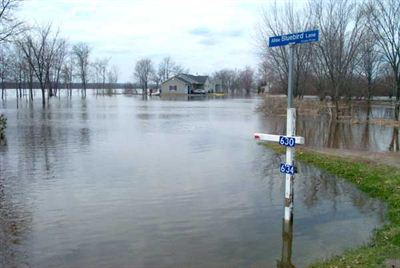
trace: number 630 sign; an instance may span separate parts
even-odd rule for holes
[[[292,147],[294,147],[296,143],[294,137],[280,136],[279,139],[279,144],[283,146]]]

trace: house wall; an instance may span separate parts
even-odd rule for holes
[[[205,80],[204,88],[207,92],[214,93],[215,91],[215,85],[214,81],[213,81],[208,78],[207,78],[206,82]]]
[[[172,78],[168,80],[161,84],[161,94],[187,94],[188,92],[187,87],[188,89],[188,84],[184,82],[179,79],[175,78]],[[176,86],[176,91],[174,90],[170,90],[170,86]]]

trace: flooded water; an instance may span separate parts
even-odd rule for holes
[[[297,120],[297,135],[306,137],[305,141],[306,145],[317,147],[321,147],[381,152],[390,151],[398,151],[400,142],[399,128],[397,127],[374,124],[359,123],[359,124],[350,123],[350,121],[338,121],[332,120],[327,116],[317,116],[315,117],[299,117]],[[286,125],[286,117],[278,116],[269,116],[271,117],[259,119],[262,121],[261,131],[278,134],[284,133]],[[372,108],[371,119],[392,119],[392,108],[377,106]],[[365,122],[365,110],[363,109],[358,111],[358,116],[355,117]]]
[[[299,163],[299,173],[295,181],[295,198],[294,225],[288,229],[282,227],[284,178],[278,169],[281,157],[253,141],[253,132],[262,131],[271,123],[255,112],[258,99],[200,99],[166,100],[122,96],[106,97],[89,96],[84,100],[77,97],[52,99],[49,107],[43,109],[39,102],[32,106],[26,103],[19,103],[19,107],[11,100],[1,106],[8,119],[8,145],[0,148],[0,267],[275,267],[288,261],[297,267],[303,267],[317,259],[340,253],[345,249],[368,241],[373,229],[383,223],[385,208],[383,204],[367,197],[350,184],[307,165]]]

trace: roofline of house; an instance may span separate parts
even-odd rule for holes
[[[185,83],[188,83],[188,81],[185,81],[185,80],[181,78],[176,75],[174,76],[173,76],[166,80],[161,83],[162,84],[163,84],[175,78]]]

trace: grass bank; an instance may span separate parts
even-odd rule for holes
[[[377,164],[371,161],[348,159],[342,157],[325,155],[305,148],[301,148],[297,150],[296,159],[312,165],[324,170],[332,174],[339,176],[356,185],[358,188],[372,197],[380,199],[387,203],[388,207],[387,215],[388,223],[380,229],[375,232],[370,242],[358,248],[349,250],[338,256],[333,256],[329,259],[311,265],[311,267],[392,267],[390,264],[400,259],[400,169],[385,165]],[[275,144],[266,143],[265,145],[279,153],[284,153],[284,148]],[[357,228],[355,225],[348,228]]]

